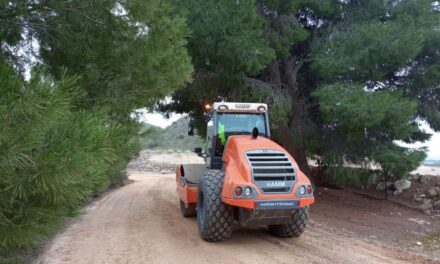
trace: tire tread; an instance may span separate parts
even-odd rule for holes
[[[234,217],[233,213],[234,211],[232,206],[226,204],[221,201],[221,195],[223,184],[224,175],[222,171],[218,170],[207,170],[199,183],[199,191],[203,191],[205,196],[207,196],[208,204],[205,204],[206,215],[205,216],[205,225],[199,225],[199,231],[202,238],[207,241],[212,242],[224,241],[230,239],[232,234],[232,226]]]
[[[289,223],[281,225],[269,225],[269,231],[274,235],[280,237],[288,238],[291,237],[299,237],[304,231],[307,225],[309,216],[309,209],[308,207],[304,207],[299,209],[298,209],[296,213],[294,214],[293,218]]]

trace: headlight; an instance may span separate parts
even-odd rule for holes
[[[305,186],[301,186],[299,191],[301,195],[305,195],[306,193],[306,187]]]
[[[245,194],[246,196],[250,196],[252,193],[252,191],[250,187],[246,187],[245,190]]]

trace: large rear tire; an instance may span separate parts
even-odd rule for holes
[[[221,195],[224,177],[224,172],[217,170],[208,170],[203,175],[198,185],[197,216],[198,227],[201,238],[209,242],[216,242],[230,239],[232,234],[232,226],[234,218],[233,213],[233,207],[221,201]]]
[[[194,204],[190,204],[188,208],[186,208],[184,203],[183,201],[179,199],[180,203],[180,209],[182,216],[187,217],[192,217],[196,215],[196,206]]]
[[[269,225],[269,232],[274,235],[280,237],[286,238],[295,237],[299,237],[304,231],[306,227],[308,221],[309,213],[309,207],[303,207],[299,209],[298,209],[294,215],[292,220],[289,223],[281,225]]]

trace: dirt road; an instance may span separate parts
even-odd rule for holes
[[[211,263],[340,263],[424,263],[425,259],[383,246],[374,245],[358,238],[347,236],[313,219],[313,208],[311,213],[312,219],[308,229],[299,239],[281,239],[270,236],[265,229],[244,229],[238,226],[234,231],[232,240],[220,243],[206,243],[200,239],[195,218],[184,218],[180,216],[173,174],[138,173],[130,176],[135,182],[108,193],[85,208],[85,213],[72,223],[65,231],[60,233],[47,246],[37,263],[179,263]]]

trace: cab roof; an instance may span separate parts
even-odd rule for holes
[[[213,105],[213,111],[222,112],[243,112],[258,113],[262,113],[267,112],[267,104],[261,103],[255,103],[233,102],[215,102]]]

